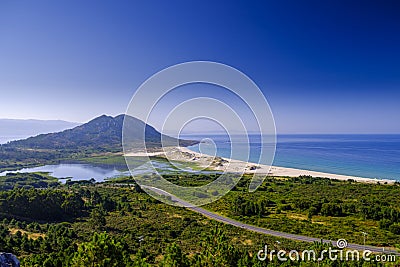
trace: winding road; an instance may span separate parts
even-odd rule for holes
[[[147,186],[142,185],[141,188],[148,189],[160,195],[166,196],[170,197],[172,201],[179,203],[182,206],[199,213],[211,219],[231,225],[244,229],[268,235],[297,241],[310,242],[321,242],[332,245],[337,247],[337,241],[329,240],[306,236],[293,234],[271,230],[243,223],[220,215],[207,210],[200,207],[194,206],[187,202],[161,189],[155,187]],[[351,243],[347,243],[346,248],[361,251],[369,250],[370,251],[376,253],[392,254],[400,256],[400,253],[393,249],[366,245],[366,246],[358,244]]]

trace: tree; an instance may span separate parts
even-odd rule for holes
[[[106,213],[102,207],[98,207],[96,208],[95,208],[91,211],[90,216],[89,222],[92,226],[93,228],[98,229],[104,229],[104,228],[106,224],[106,219],[105,217]]]
[[[146,267],[150,266],[147,262],[147,258],[149,255],[145,249],[139,249],[137,253],[135,254],[133,262],[130,266],[133,267]]]
[[[316,207],[312,206],[311,206],[308,211],[308,219],[311,223],[312,219],[312,216],[317,214],[317,210]]]
[[[343,215],[342,207],[338,204],[334,203],[324,203],[323,205],[322,203],[321,213],[322,215],[327,216],[334,216],[338,217]]]
[[[400,223],[395,223],[389,226],[389,231],[395,234],[400,235]]]
[[[84,206],[84,202],[81,197],[77,194],[75,193],[73,193],[66,196],[64,201],[61,206],[64,210],[64,212],[73,216],[79,216],[82,212],[82,210]]]
[[[96,191],[95,190],[92,194],[91,199],[91,204],[93,205],[97,205],[101,204],[102,200],[102,198],[100,194]]]
[[[203,250],[202,250],[201,254],[193,258],[194,262],[190,265],[199,266],[235,266],[239,260],[243,255],[233,246],[228,243],[230,243],[224,232],[223,232],[216,226],[203,240],[201,244]]]
[[[125,250],[123,245],[112,238],[105,233],[95,233],[92,238],[90,242],[83,243],[79,246],[77,251],[71,261],[72,263],[71,267],[113,267],[124,266],[128,265],[130,260],[129,255]]]
[[[181,249],[176,243],[172,243],[166,250],[166,253],[162,262],[162,266],[171,267],[182,267],[189,266],[188,260],[187,259],[185,255],[183,254]]]

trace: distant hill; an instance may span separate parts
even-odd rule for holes
[[[79,125],[79,123],[63,121],[61,120],[36,120],[30,119],[26,120],[14,119],[0,119],[0,143],[6,142],[10,140],[20,139],[24,139],[33,136],[49,133],[58,132],[75,127]]]
[[[109,151],[111,152],[122,151],[122,131],[125,117],[126,117],[125,124],[128,133],[125,137],[125,141],[134,144],[139,144],[143,142],[144,138],[144,131],[145,129],[146,147],[155,147],[161,145],[161,138],[171,144],[177,144],[178,140],[169,136],[164,136],[151,126],[138,119],[129,116],[121,115],[114,117],[103,115],[74,128],[55,133],[43,134],[23,140],[14,141],[4,146],[11,148],[62,150],[91,150],[100,152]],[[197,143],[197,141],[179,140],[180,145],[186,146]]]

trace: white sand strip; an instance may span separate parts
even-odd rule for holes
[[[347,180],[352,179],[358,182],[371,183],[385,183],[392,184],[396,181],[387,179],[381,179],[367,178],[352,176],[328,173],[284,167],[262,165],[243,161],[211,156],[195,152],[185,147],[168,147],[163,150],[153,151],[148,153],[144,152],[128,153],[127,156],[157,156],[166,157],[170,160],[173,160],[196,163],[200,168],[209,169],[227,172],[241,172],[247,173],[268,174],[271,176],[278,176],[297,177],[301,175],[307,175],[315,177],[321,177],[346,181]]]

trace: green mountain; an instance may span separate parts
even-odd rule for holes
[[[42,150],[89,150],[101,152],[107,151],[112,152],[122,151],[122,130],[125,122],[124,143],[140,146],[146,139],[146,147],[156,147],[161,146],[161,139],[168,144],[179,144],[185,146],[191,145],[197,143],[196,141],[184,140],[179,140],[162,134],[151,126],[146,124],[142,121],[133,117],[126,115],[119,115],[115,117],[103,115],[74,128],[55,133],[43,134],[23,140],[14,141],[2,146],[12,148]]]

